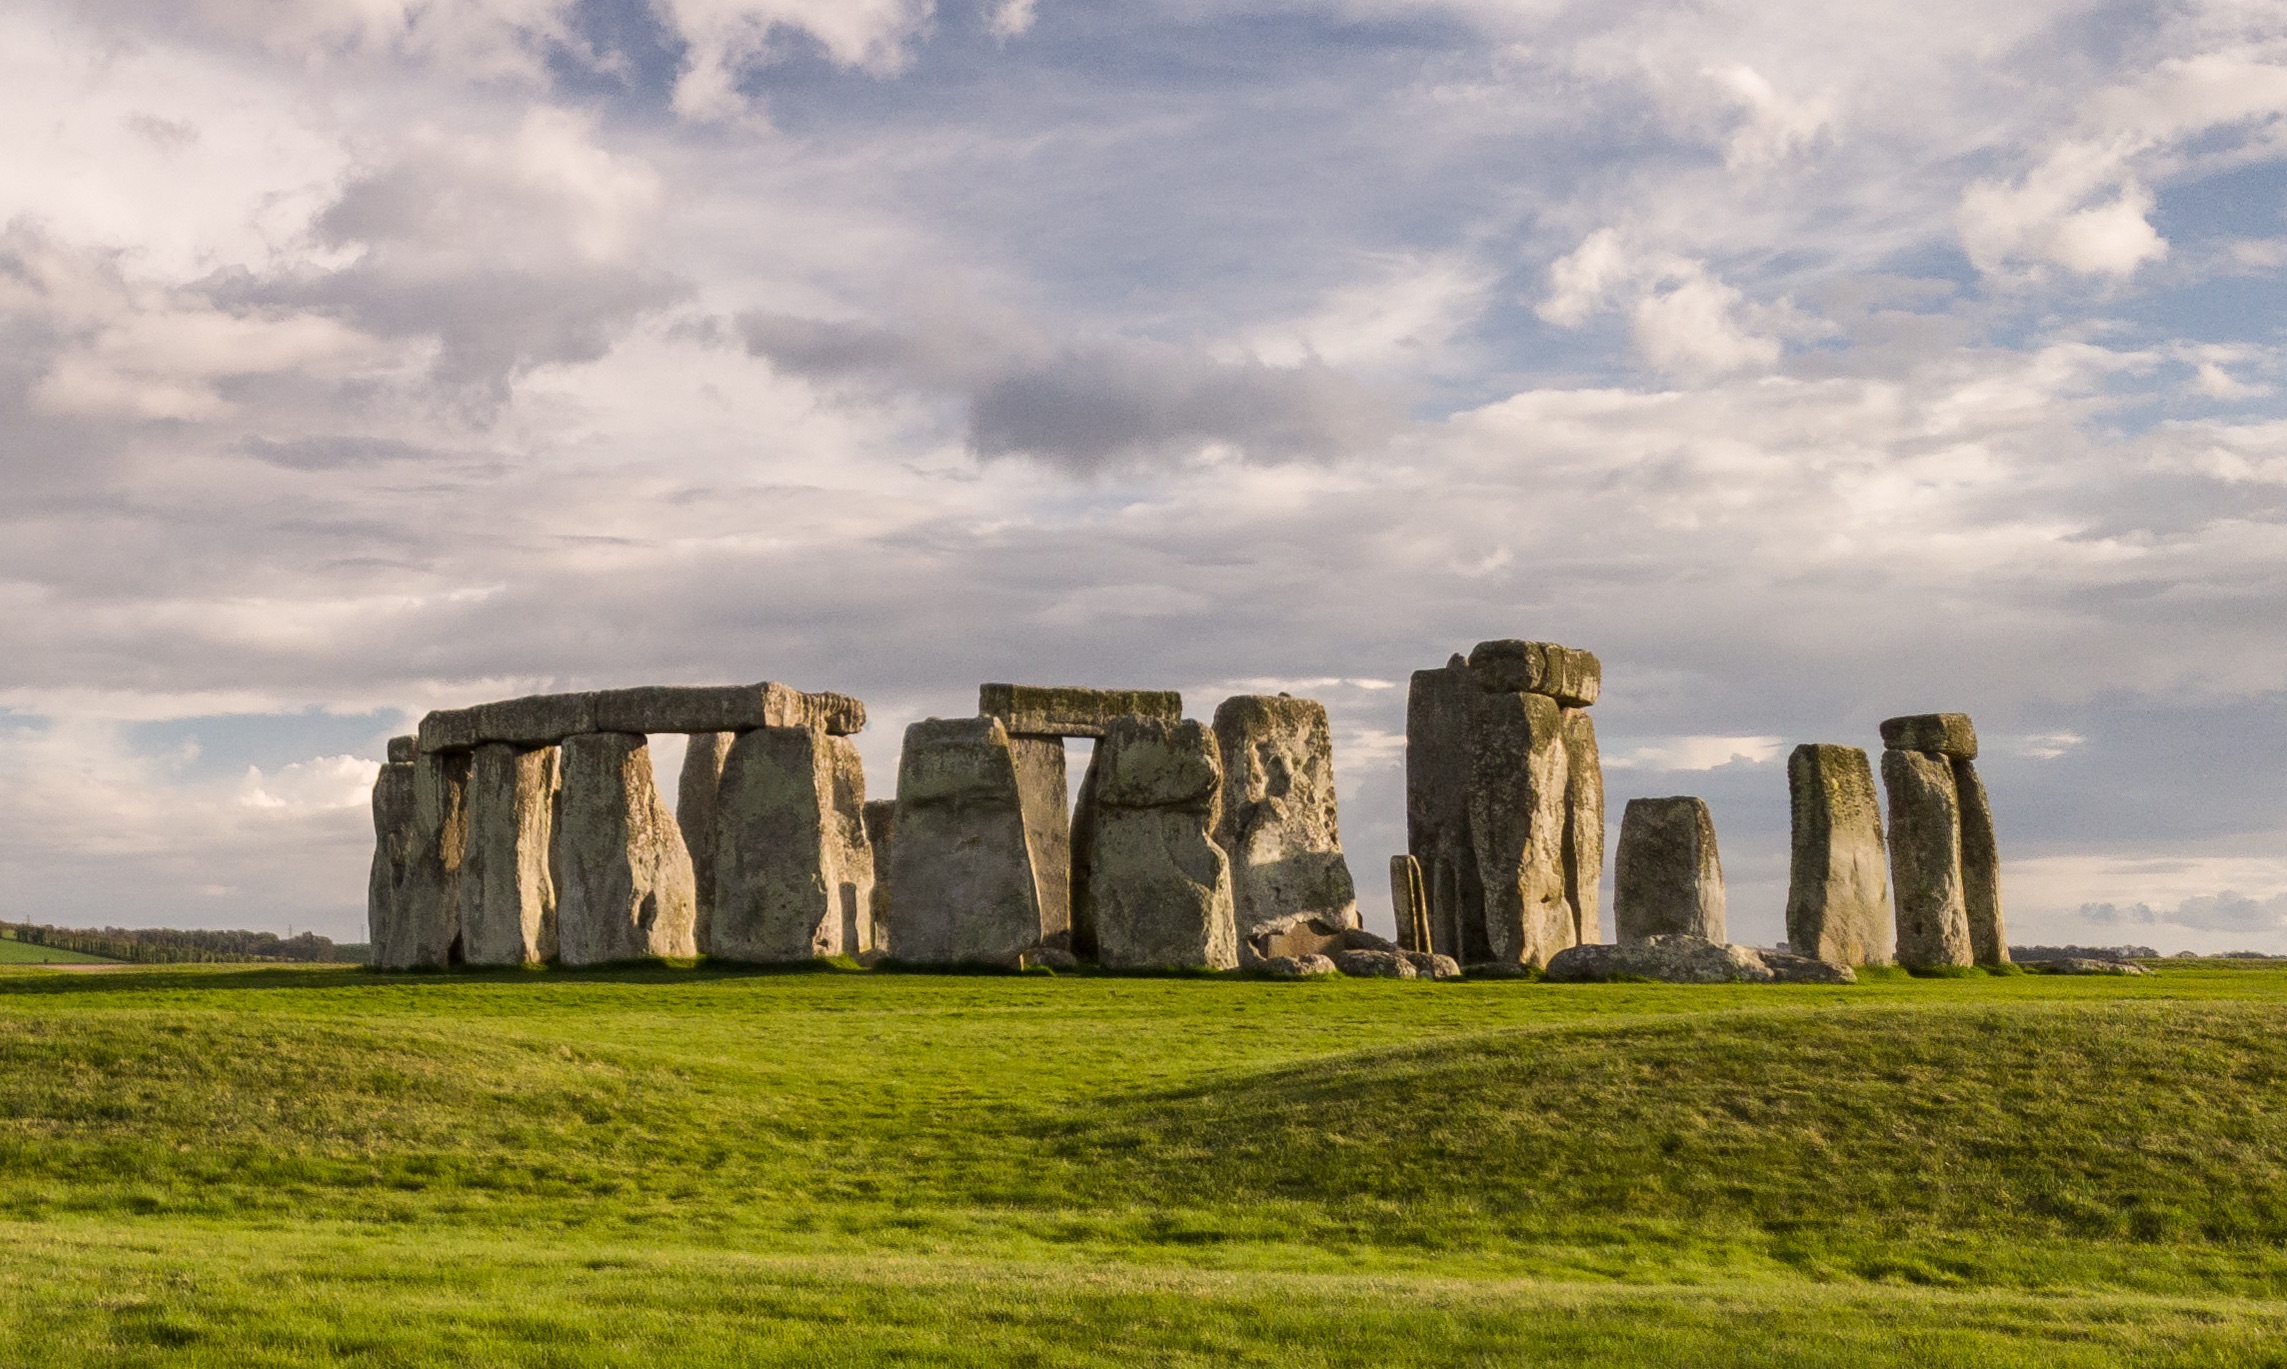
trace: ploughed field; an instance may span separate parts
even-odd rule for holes
[[[0,967],[0,1364],[1529,1365],[2287,1365],[2287,969],[2173,961],[2146,978],[1872,978],[1856,986],[1681,986],[724,972],[707,969],[385,976],[352,969],[129,968],[94,976]]]

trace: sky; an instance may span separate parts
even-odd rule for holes
[[[363,940],[370,781],[386,740],[430,709],[552,689],[773,680],[865,698],[868,779],[886,797],[908,722],[971,713],[984,680],[1180,689],[1194,717],[1232,693],[1293,691],[1331,710],[1346,844],[1369,926],[1389,927],[1385,860],[1401,849],[1406,678],[1488,637],[1551,639],[1598,652],[1611,839],[1630,796],[1701,794],[1716,814],[1735,941],[1783,937],[1787,749],[1806,740],[1875,746],[1885,716],[1965,710],[1982,734],[2013,941],[2287,950],[2287,6],[2226,0],[2149,4],[1714,0],[13,0],[0,24],[0,918],[74,925],[242,926]]]

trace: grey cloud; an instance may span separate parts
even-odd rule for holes
[[[2276,933],[2287,929],[2287,893],[2257,900],[2228,890],[2220,893],[2187,898],[2174,908],[2156,908],[2141,902],[2124,907],[2111,903],[2084,903],[2080,914],[2091,923],[2107,926],[2167,925],[2202,931],[2254,933]]]
[[[435,459],[437,452],[411,443],[395,439],[349,436],[328,436],[286,440],[251,438],[243,445],[248,454],[266,463],[297,470],[317,472],[369,467],[390,463]]]

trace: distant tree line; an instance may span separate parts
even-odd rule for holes
[[[350,959],[328,938],[305,932],[285,939],[273,933],[236,930],[127,929],[123,928],[75,929],[0,921],[0,934],[21,942],[136,963],[233,963],[260,962],[336,963]]]

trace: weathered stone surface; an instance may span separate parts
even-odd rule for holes
[[[459,882],[462,959],[470,965],[491,966],[537,964],[556,958],[558,951],[557,903],[550,866],[555,801],[559,778],[559,751],[553,746],[526,748],[495,742],[473,751],[467,797],[467,843]]]
[[[1399,951],[1403,949],[1394,941],[1360,927],[1353,927],[1340,932],[1332,943],[1343,950]]]
[[[861,701],[834,693],[808,694],[773,681],[750,686],[664,686],[533,696],[485,704],[467,709],[434,711],[423,718],[417,737],[421,751],[462,751],[490,741],[539,746],[590,732],[653,733],[702,733],[784,726],[813,726],[837,736],[862,732],[866,714]]]
[[[1772,972],[1777,982],[1788,983],[1852,984],[1857,982],[1855,971],[1849,966],[1812,957],[1777,951],[1759,951],[1755,953]]]
[[[1311,954],[1302,956],[1279,956],[1256,958],[1242,968],[1266,978],[1288,980],[1319,976],[1331,976],[1340,972],[1332,959],[1324,955]]]
[[[1655,936],[1684,935],[1719,943],[1725,940],[1727,915],[1725,891],[1712,817],[1704,801],[1694,797],[1632,799],[1625,810],[1615,867],[1615,923],[1620,942],[1632,942]]]
[[[1218,708],[1213,722],[1223,773],[1220,819],[1213,836],[1229,861],[1239,936],[1249,940],[1284,932],[1304,922],[1326,932],[1357,925],[1359,917],[1353,881],[1340,844],[1329,724],[1322,704],[1288,696],[1247,695],[1227,699]]]
[[[737,734],[729,731],[691,734],[679,775],[676,808],[677,824],[692,861],[696,904],[695,943],[700,954],[711,955],[716,874],[717,804],[722,768]]]
[[[408,735],[389,738],[387,744],[386,759],[389,764],[410,763],[416,759],[419,749],[417,736]]]
[[[1958,713],[1939,713],[1891,718],[1879,724],[1886,749],[1934,753],[1957,759],[1974,760],[1979,752],[1976,734],[1969,716]]]
[[[845,774],[855,763],[854,744],[807,726],[753,729],[738,735],[725,758],[716,802],[714,919],[708,953],[718,958],[755,963],[786,963],[871,949],[872,853],[862,830],[862,777]]]
[[[2129,961],[2074,957],[2064,957],[2027,963],[2027,968],[2035,972],[2066,975],[2141,975],[2151,973],[2147,968]]]
[[[1961,806],[1951,763],[1945,756],[1910,750],[1886,750],[1880,764],[1889,807],[1889,845],[1896,926],[1895,955],[1899,963],[1913,968],[1974,964],[1966,907],[1961,852]]]
[[[892,839],[895,828],[896,801],[890,800],[868,800],[862,807],[862,823],[872,852],[875,877],[872,901],[872,950],[885,951],[888,945],[890,890],[890,873],[892,866]]]
[[[386,967],[410,962],[402,948],[409,938],[402,897],[418,847],[416,818],[415,767],[411,762],[391,762],[380,766],[371,798],[376,842],[369,874],[368,906],[369,934],[375,964]]]
[[[1791,871],[1786,916],[1788,942],[1798,952],[1835,965],[1890,964],[1893,938],[1881,817],[1871,766],[1863,749],[1839,745],[1803,744],[1789,754],[1788,773],[1792,827]]]
[[[1470,653],[1466,664],[1480,689],[1493,693],[1526,692],[1550,696],[1569,708],[1593,706],[1600,690],[1601,663],[1593,653],[1550,643],[1506,639],[1480,642]]]
[[[989,683],[979,687],[979,716],[998,718],[1011,736],[1101,737],[1109,723],[1127,717],[1153,718],[1172,723],[1180,720],[1182,709],[1180,694],[1174,691],[1116,690]]]
[[[1463,658],[1455,655],[1445,668],[1413,672],[1409,688],[1406,759],[1408,850],[1420,866],[1430,910],[1432,949],[1471,964],[1487,961],[1491,954],[1484,931],[1484,891],[1479,876],[1469,814],[1470,770],[1468,695],[1474,691]]]
[[[1956,758],[1952,764],[1961,817],[1961,855],[1964,911],[1974,960],[1979,964],[2006,964],[2010,959],[2001,901],[1999,860],[1989,797],[1972,761]]]
[[[567,738],[563,744],[551,868],[558,896],[558,928],[562,963],[575,966],[652,957],[696,956],[696,892],[690,857],[676,822],[655,788],[649,749],[642,736],[622,733],[591,733]]]
[[[1408,951],[1428,952],[1434,944],[1430,923],[1428,903],[1419,863],[1411,854],[1390,857],[1389,869],[1393,917],[1400,934],[1398,941]]]
[[[456,962],[460,957],[459,884],[467,837],[466,796],[471,758],[464,753],[448,755],[422,755],[414,764],[415,811],[413,857],[400,893],[399,934],[384,960],[377,954],[376,964],[384,968],[441,968]]]
[[[1344,950],[1335,952],[1329,957],[1340,972],[1346,976],[1409,979],[1417,978],[1418,972],[1415,965],[1404,952],[1376,950]]]
[[[1568,766],[1558,703],[1546,694],[1480,692],[1468,697],[1470,762],[1469,823],[1483,895],[1485,935],[1490,959],[1538,966],[1575,939],[1575,919],[1565,892],[1564,844]]]
[[[1044,936],[1064,932],[1071,926],[1071,795],[1067,779],[1065,742],[1062,737],[1011,736],[1010,743],[1028,852],[1034,875]]]
[[[1014,964],[1017,955],[1041,943],[1044,930],[1037,883],[1031,865],[1013,753],[1007,732],[996,717],[931,719],[909,725],[903,741],[892,852],[888,953],[901,960],[923,964],[981,963]]]
[[[1566,755],[1566,783],[1562,845],[1564,893],[1573,915],[1572,945],[1601,941],[1600,892],[1605,836],[1605,802],[1599,750],[1592,717],[1585,708],[1567,707],[1560,713],[1560,730]]]
[[[1229,863],[1211,837],[1217,822],[1222,775],[1215,735],[1200,723],[1129,717],[1111,722],[1095,749],[1085,787],[1092,810],[1086,828],[1089,907],[1097,961],[1110,968],[1238,967],[1239,953]]]
[[[1413,951],[1407,951],[1402,953],[1415,970],[1417,977],[1439,980],[1449,980],[1463,977],[1462,967],[1450,957],[1441,954]]]
[[[1694,935],[1654,935],[1644,940],[1576,946],[1556,954],[1546,968],[1545,979],[1557,982],[1591,982],[1623,977],[1679,983],[1771,982],[1775,974],[1754,951]],[[1627,850],[1624,826],[1622,851]]]

